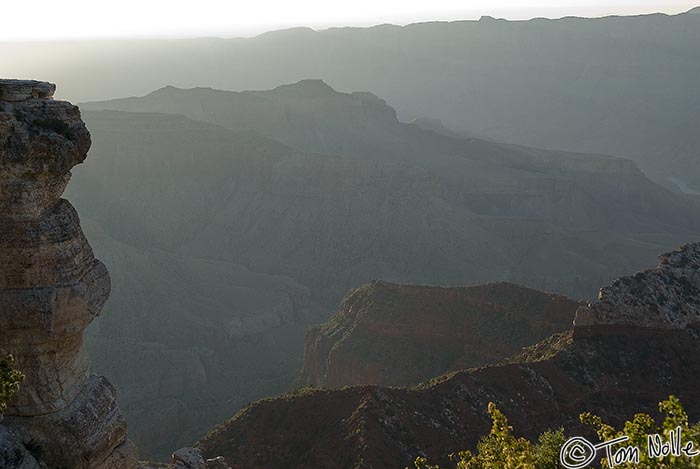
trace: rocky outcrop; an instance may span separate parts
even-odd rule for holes
[[[25,469],[40,469],[41,467],[39,463],[23,444],[19,437],[10,429],[0,424],[0,467],[4,468]]]
[[[231,469],[222,457],[218,457],[205,460],[199,448],[187,447],[175,451],[172,455],[172,469]]]
[[[577,309],[575,323],[577,327],[609,325],[629,325],[656,328],[684,329],[694,324],[700,324],[700,244],[690,244],[682,246],[680,250],[664,254],[660,258],[661,262],[658,268],[642,272],[630,277],[624,277],[601,289],[597,302]]]
[[[55,84],[33,80],[20,80],[4,79],[0,86],[0,100],[14,102],[27,100],[33,98],[41,98],[50,99],[52,98],[56,88]]]
[[[641,412],[656,414],[658,402],[673,394],[681,399],[692,422],[700,418],[697,390],[700,385],[700,342],[693,314],[700,306],[700,269],[697,263],[700,244],[693,244],[661,257],[660,267],[623,278],[601,291],[600,300],[579,308],[575,330],[554,335],[500,365],[450,373],[415,388],[390,388],[371,386],[350,387],[339,390],[312,389],[252,404],[204,438],[199,445],[205,455],[222,455],[232,467],[279,468],[333,467],[339,469],[361,467],[387,468],[409,466],[416,456],[424,455],[441,464],[448,464],[447,454],[473,447],[491,427],[486,405],[492,401],[506,414],[517,433],[532,439],[546,429],[562,426],[573,436],[585,431],[577,418],[581,412],[592,411],[615,426]],[[666,310],[654,304],[671,304]]]
[[[337,313],[325,324],[314,327],[307,332],[301,384],[321,387],[339,387],[350,385],[373,384],[395,386],[411,385],[451,371],[497,363],[516,352],[555,333],[570,329],[575,312],[580,303],[559,295],[546,293],[506,282],[466,287],[450,287],[403,285],[376,281],[353,290],[344,298]]]
[[[12,353],[16,360],[16,367],[26,375],[20,390],[9,404],[3,424],[48,467],[131,469],[136,466],[136,450],[126,436],[126,425],[117,406],[114,389],[106,379],[89,374],[89,362],[83,350],[83,331],[100,312],[109,295],[110,281],[106,267],[96,259],[81,229],[77,213],[70,203],[60,198],[70,178],[70,169],[85,159],[91,143],[90,135],[81,118],[78,108],[69,103],[51,99],[56,85],[35,81],[0,80],[0,354]]]

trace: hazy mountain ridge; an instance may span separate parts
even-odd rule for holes
[[[235,92],[165,88],[143,98],[88,104],[85,108],[120,107],[140,112],[83,110],[95,143],[88,163],[77,169],[69,197],[110,241],[101,244],[95,232],[96,248],[115,275],[115,291],[138,291],[138,284],[151,285],[152,293],[123,295],[124,303],[108,304],[110,321],[91,337],[91,348],[114,350],[108,354],[97,353],[96,365],[132,394],[125,397],[126,412],[146,454],[162,454],[192,439],[195,429],[211,425],[242,401],[278,392],[300,370],[305,326],[322,322],[344,292],[377,277],[395,282],[454,285],[506,280],[581,297],[592,295],[597,285],[642,266],[658,252],[694,236],[700,216],[694,203],[650,182],[629,159],[566,153],[479,140],[449,137],[400,122],[387,102],[369,93],[339,93],[316,79],[265,91]],[[149,413],[148,388],[168,402],[167,412]],[[133,385],[138,379],[127,367],[131,361],[151,370],[142,388]],[[252,371],[240,357],[263,354],[267,361]],[[250,294],[225,294],[226,283],[249,285]],[[173,431],[155,435],[144,430],[165,419]],[[251,332],[239,336],[225,336],[234,324]],[[183,365],[180,371],[162,373],[163,363]],[[213,348],[225,359],[206,366]],[[142,351],[135,347],[134,334],[149,342]],[[294,292],[302,293],[297,304],[286,306]],[[237,374],[246,378],[242,387],[234,389]],[[170,334],[184,338],[182,345],[173,345]],[[194,370],[194,383],[186,384],[187,370]],[[195,383],[205,383],[213,391],[201,392]],[[173,280],[155,284],[151,278],[161,276]],[[133,265],[122,261],[119,252],[134,252],[126,257]],[[251,306],[244,311],[230,306],[243,303]],[[338,150],[338,154],[320,154],[319,149]]]
[[[644,15],[628,17],[541,19],[526,21],[493,20],[420,23],[402,27],[385,25],[368,28],[335,28],[319,31],[302,28],[276,32],[249,39],[209,39],[0,45],[4,57],[70,56],[82,66],[80,75],[49,60],[8,61],[5,66],[8,74],[43,76],[58,82],[69,98],[79,101],[104,98],[106,88],[113,96],[140,95],[172,82],[181,87],[204,86],[234,90],[270,87],[311,77],[322,78],[338,89],[371,90],[387,99],[409,120],[419,117],[439,118],[456,130],[527,145],[630,157],[657,181],[677,176],[697,190],[700,179],[697,162],[700,145],[693,123],[698,121],[699,98],[695,84],[700,71],[700,16],[693,11],[677,15]],[[120,69],[140,70],[127,82],[115,70],[117,62]]]
[[[598,243],[584,238],[601,236],[590,231],[601,231],[623,243],[632,236],[645,243],[666,233],[694,231],[697,206],[651,183],[628,161],[616,158],[568,154],[475,140],[451,139],[397,121],[392,111],[386,125],[373,127],[364,133],[351,129],[343,133],[343,115],[333,109],[337,122],[329,135],[339,135],[356,150],[349,157],[303,156],[268,140],[265,163],[259,158],[235,159],[237,166],[227,168],[226,145],[216,144],[219,163],[198,166],[192,155],[181,161],[192,169],[179,170],[187,185],[196,184],[187,177],[209,170],[211,175],[195,179],[208,182],[193,200],[182,200],[176,210],[197,202],[195,223],[181,224],[189,215],[173,213],[152,226],[137,228],[151,233],[156,226],[161,237],[174,232],[178,238],[157,241],[198,257],[225,258],[250,265],[256,270],[296,276],[317,272],[311,282],[347,268],[358,270],[354,257],[339,256],[335,246],[365,245],[354,256],[372,252],[376,220],[387,219],[379,214],[387,203],[394,207],[390,226],[392,243],[381,247],[376,256],[387,259],[400,259],[403,247],[412,245],[416,225],[432,232],[428,246],[439,245],[446,231],[418,219],[432,212],[432,219],[462,226],[460,244],[463,257],[469,250],[466,245],[483,254],[491,243],[480,243],[479,239],[492,239],[500,252],[493,251],[488,265],[481,256],[470,258],[471,267],[448,267],[455,262],[436,251],[432,262],[444,265],[432,282],[441,283],[501,280],[504,273],[488,276],[496,258],[511,266],[519,264],[503,257],[523,254],[517,243],[538,244],[544,231],[561,240],[574,237],[584,244]],[[129,107],[176,110],[186,112],[196,105],[198,91],[168,90],[188,99],[177,100],[128,99]],[[265,213],[302,213],[310,200],[319,206],[306,215],[335,231],[331,219],[352,220],[353,230],[324,235],[306,222],[278,216],[267,220]],[[312,84],[318,101],[356,101],[356,94],[333,93],[325,84],[315,81],[279,88],[306,96]],[[228,114],[242,127],[246,113],[235,109],[241,93],[216,92],[216,105],[229,113],[208,118],[226,126]],[[321,120],[327,107],[304,104],[290,108],[287,98],[275,108]],[[169,213],[152,201],[162,197],[166,206],[183,195],[160,191],[145,198],[151,205],[143,208],[150,217]],[[162,152],[157,138],[143,135],[133,149],[150,155]],[[403,270],[403,276],[396,278],[396,272],[380,267],[371,276],[411,282],[421,277]],[[207,153],[191,148],[215,137],[224,130],[213,127],[215,135],[187,139],[174,154],[190,147],[189,152]],[[349,288],[369,279],[354,274],[331,296],[330,303]],[[260,205],[262,194],[272,195],[277,202],[265,201],[267,208],[242,203],[253,196]],[[539,283],[536,287],[572,293],[567,287]],[[126,192],[152,191],[152,184],[137,184]],[[483,269],[480,279],[463,278],[478,265]],[[267,97],[265,110],[270,110],[273,91],[255,93]],[[356,149],[376,148],[369,161]],[[216,211],[229,204],[228,215],[216,218]],[[301,242],[302,252],[290,252],[287,246]],[[302,141],[310,130],[304,127],[294,137]],[[89,199],[107,207],[114,202],[93,197]],[[251,120],[263,132],[275,133],[260,126],[256,112]],[[228,240],[220,238],[221,222],[226,226]],[[288,237],[281,239],[273,234],[282,228]],[[547,248],[555,250],[557,241],[547,240]],[[517,231],[524,238],[516,242],[511,231]],[[195,238],[187,241],[182,236],[190,231]],[[168,174],[156,173],[166,185]],[[354,233],[364,232],[370,235],[354,239]],[[90,106],[116,106],[114,101]],[[306,146],[313,148],[316,142],[313,136]],[[464,272],[456,279],[447,272]],[[114,138],[104,135],[99,141],[107,142]],[[520,281],[518,273],[507,279]],[[124,180],[138,181],[138,174]],[[286,135],[292,126],[287,118]],[[134,122],[145,117],[134,115]],[[172,184],[170,192],[181,186]],[[206,220],[218,220],[211,226]],[[258,147],[249,154],[263,151]]]
[[[653,219],[680,206],[695,207],[699,205],[668,194],[647,180],[631,161],[620,158],[543,150],[476,139],[463,139],[444,136],[398,120],[395,111],[383,100],[370,93],[339,93],[320,80],[304,80],[291,85],[283,85],[268,91],[228,92],[210,89],[182,90],[169,86],[143,97],[84,104],[83,109],[106,109],[142,112],[165,112],[186,115],[191,118],[210,122],[235,131],[254,131],[303,151],[348,156],[365,160],[397,160],[408,161],[441,177],[463,198],[464,205],[477,214],[541,218],[559,225],[576,227],[598,225],[610,226],[622,213],[617,206],[615,218],[605,214],[621,197],[608,198],[604,204],[596,193],[621,194],[626,209],[657,210],[643,205],[659,203],[665,206]],[[598,210],[577,210],[577,218],[572,218],[569,211],[545,213],[546,208],[554,206],[552,200],[530,201],[522,197],[543,195],[543,186],[550,186],[550,198],[573,197],[591,198]],[[640,189],[650,194],[646,201],[634,200],[634,193]],[[479,199],[488,194],[497,196],[487,202]],[[630,227],[625,229],[639,231],[650,227]]]

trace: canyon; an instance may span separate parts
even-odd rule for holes
[[[116,384],[134,439],[147,457],[167,457],[174,448],[189,444],[252,400],[289,391],[295,384],[302,364],[306,327],[326,322],[349,290],[377,279],[400,284],[467,285],[504,281],[578,298],[592,298],[600,285],[650,265],[658,253],[699,237],[700,204],[650,181],[632,161],[622,158],[546,150],[445,134],[400,120],[395,109],[381,98],[369,92],[339,92],[321,80],[305,80],[267,90],[232,92],[207,88],[184,89],[168,86],[145,96],[81,104],[83,116],[95,138],[90,158],[76,170],[68,195],[78,209],[96,251],[111,270],[114,293],[104,315],[88,329],[86,343],[96,367]],[[154,424],[168,430],[156,433],[149,430]]]
[[[661,256],[659,267],[618,279],[600,290],[598,299],[577,308],[573,329],[552,336],[499,364],[475,369],[452,372],[413,387],[354,386],[336,390],[308,389],[251,404],[199,442],[204,454],[221,454],[234,468],[389,467],[408,467],[416,456],[426,456],[432,461],[447,465],[449,453],[474,448],[479,438],[490,429],[487,404],[492,401],[507,415],[517,434],[533,439],[545,430],[562,426],[571,434],[587,434],[577,415],[590,410],[615,426],[641,411],[656,415],[658,402],[673,393],[684,402],[691,422],[700,417],[696,394],[700,372],[698,322],[700,315],[700,244],[690,244]]]
[[[487,405],[492,401],[508,416],[518,435],[533,438],[546,429],[563,426],[567,433],[587,432],[576,417],[587,409],[616,425],[640,412],[656,413],[656,403],[673,393],[681,398],[692,420],[699,420],[700,324],[700,141],[696,123],[700,118],[700,7],[681,14],[625,17],[458,21],[318,30],[295,28],[243,39],[95,40],[0,43],[1,75],[41,77],[51,81],[0,79],[0,360],[10,354],[24,378],[17,393],[0,388],[0,467],[27,469],[232,469],[406,467],[419,455],[445,466],[450,453],[474,446],[490,427]]]
[[[91,373],[84,347],[125,393],[126,410],[149,454],[163,454],[200,437],[218,421],[259,396],[284,393],[294,383],[312,386],[252,403],[201,438],[196,448],[176,450],[173,467],[402,467],[419,455],[444,463],[449,453],[473,446],[488,427],[487,402],[496,402],[523,436],[533,437],[549,427],[563,425],[567,431],[583,431],[576,416],[589,409],[616,424],[638,411],[650,411],[670,392],[685,400],[691,419],[700,415],[700,408],[689,398],[697,387],[700,310],[700,243],[661,255],[659,267],[611,280],[591,303],[502,281],[522,278],[561,290],[585,292],[598,279],[643,263],[644,253],[697,232],[698,204],[651,182],[630,160],[556,152],[446,135],[398,120],[395,110],[370,93],[340,93],[315,79],[260,92],[162,89],[144,101],[139,98],[87,105],[126,108],[85,111],[84,116],[99,139],[84,166],[93,140],[76,105],[53,99],[54,86],[46,82],[2,80],[0,84],[0,219],[0,353],[12,353],[25,379],[0,424],[0,446],[5,463],[28,469],[48,467],[133,469],[138,461],[111,383]],[[94,256],[74,207],[61,197],[74,170],[77,176],[69,193],[82,208],[86,229],[114,273],[119,295],[102,316],[113,283],[106,266]],[[237,113],[241,102],[250,101],[246,114],[224,115],[208,103],[211,95]],[[325,310],[351,284],[361,284],[347,294],[330,320]],[[437,277],[446,287],[409,284]],[[194,101],[202,106],[197,116],[186,116]],[[329,141],[308,130],[322,125]],[[391,280],[366,282],[370,272]],[[498,282],[466,287],[453,285],[481,281]]]

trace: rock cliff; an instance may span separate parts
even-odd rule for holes
[[[359,467],[387,468],[408,466],[418,454],[445,465],[450,453],[475,446],[480,436],[489,431],[490,421],[485,408],[493,401],[509,418],[517,433],[532,438],[547,429],[562,426],[572,435],[584,431],[577,417],[583,411],[593,411],[615,426],[639,412],[657,413],[657,403],[673,393],[683,401],[692,422],[700,419],[700,404],[696,399],[700,378],[700,346],[696,316],[700,303],[699,243],[662,256],[659,267],[619,280],[601,290],[600,300],[579,307],[573,332],[558,333],[499,365],[451,373],[410,389],[370,386],[349,387],[340,390],[312,389],[252,404],[204,438],[199,445],[205,456],[222,455],[233,468],[294,468],[331,467],[341,469]]]
[[[700,244],[690,244],[682,246],[680,250],[660,255],[661,263],[657,269],[644,271],[629,277],[624,277],[601,289],[597,302],[577,309],[575,322],[577,327],[612,325],[629,325],[655,328],[684,329],[700,323]]]
[[[60,198],[70,178],[72,166],[83,162],[91,145],[90,136],[77,107],[67,102],[52,100],[55,85],[36,81],[0,80],[0,354],[12,353],[16,360],[16,367],[26,375],[20,390],[9,404],[0,434],[0,445],[20,441],[39,463],[51,467],[73,468],[128,469],[136,467],[136,449],[126,436],[126,424],[120,413],[113,388],[105,378],[89,374],[89,362],[83,350],[83,331],[100,312],[110,293],[110,278],[104,265],[96,259],[81,229],[77,213],[70,203]]]
[[[509,283],[498,283],[466,287],[448,287],[405,285],[376,281],[353,290],[342,301],[339,310],[327,323],[310,329],[306,336],[304,366],[301,375],[302,384],[323,387],[369,384],[396,386],[412,385],[446,372],[497,363],[516,352],[555,333],[570,329],[578,302],[559,295],[546,293]]]

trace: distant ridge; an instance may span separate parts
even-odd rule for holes
[[[281,85],[271,91],[285,94],[286,93],[300,97],[319,96],[335,94],[336,91],[321,79],[304,79],[292,84]]]
[[[365,28],[293,29],[245,39],[207,39],[164,41],[109,42],[104,54],[93,54],[95,44],[81,42],[35,45],[0,44],[5,70],[17,69],[16,76],[35,71],[12,58],[34,54],[36,64],[51,63],[50,58],[70,52],[76,61],[94,72],[89,75],[75,73],[75,69],[49,70],[62,84],[63,95],[76,101],[104,99],[106,90],[114,96],[142,95],[177,78],[177,85],[186,88],[202,86],[228,90],[262,89],[315,77],[340,90],[370,90],[395,107],[403,120],[409,121],[426,116],[441,119],[445,125],[461,134],[484,136],[496,141],[591,154],[613,154],[633,159],[648,176],[662,184],[670,177],[679,178],[695,191],[700,187],[700,169],[695,160],[700,151],[700,137],[692,123],[700,120],[700,96],[691,92],[700,73],[697,52],[700,48],[700,26],[697,7],[684,13],[582,18],[432,22]],[[130,56],[129,63],[142,72],[125,81],[114,57]],[[189,60],[180,60],[183,52]]]

